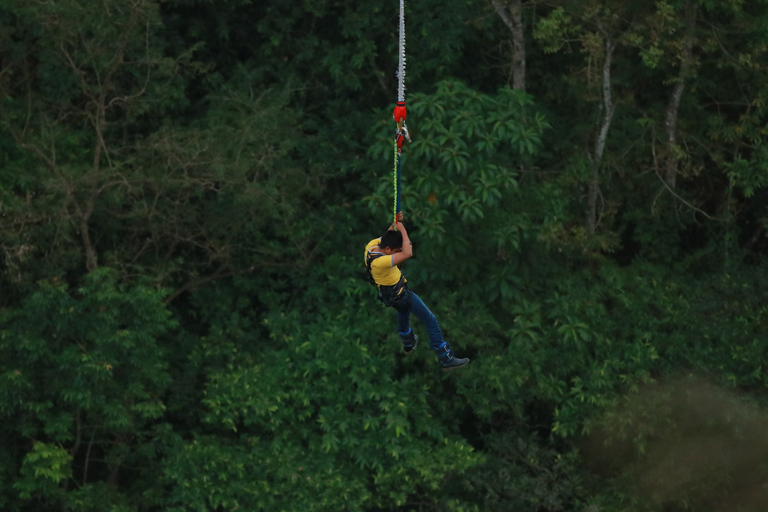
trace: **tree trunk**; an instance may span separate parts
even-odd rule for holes
[[[599,193],[599,169],[603,154],[608,133],[614,112],[614,105],[612,101],[611,88],[611,69],[612,57],[615,47],[614,43],[609,38],[605,43],[606,55],[602,73],[603,79],[602,90],[603,88],[603,106],[604,114],[599,133],[595,141],[594,153],[590,156],[591,168],[591,175],[588,190],[588,205],[587,228],[590,235],[594,234],[596,230],[597,220],[597,200]]]
[[[667,154],[664,172],[664,180],[671,190],[675,190],[678,171],[678,152],[676,135],[679,107],[683,92],[693,66],[693,41],[695,26],[696,6],[689,4],[686,19],[687,27],[683,49],[680,57],[681,61],[680,70],[666,110],[665,127],[667,134]]]
[[[522,0],[512,0],[508,6],[502,5],[501,0],[492,0],[492,4],[497,13],[512,32],[513,52],[511,68],[512,80],[512,84],[514,89],[525,91],[526,57],[524,31],[522,20]]]

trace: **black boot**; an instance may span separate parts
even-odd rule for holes
[[[437,357],[444,371],[446,371],[461,367],[465,365],[469,362],[469,358],[457,358],[448,344],[444,342],[436,351]]]
[[[408,356],[417,348],[418,338],[415,334],[412,329],[407,335],[401,335],[401,339],[403,344],[404,355]]]

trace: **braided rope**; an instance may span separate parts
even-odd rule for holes
[[[397,220],[399,197],[399,189],[398,174],[399,158],[398,151],[397,140],[395,137],[394,148],[394,158],[393,181],[394,188],[393,195],[393,221],[396,225]]]

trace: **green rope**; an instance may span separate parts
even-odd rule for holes
[[[396,226],[397,220],[398,186],[397,179],[398,157],[398,148],[397,141],[395,138],[394,149],[394,161],[393,182],[394,186],[393,203],[393,221]]]

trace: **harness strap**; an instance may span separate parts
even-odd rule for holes
[[[372,265],[373,261],[381,257],[386,256],[385,254],[371,254],[369,251],[369,255],[366,259],[366,265],[369,277],[370,283],[376,287],[379,291],[380,294],[381,292],[382,285],[377,284],[372,274]],[[389,286],[384,286],[384,288],[392,288],[394,295],[400,295],[402,290],[405,285],[405,276],[401,273],[400,279],[395,285]]]
[[[376,254],[374,255],[369,252],[369,256],[366,259],[366,264],[369,277],[371,284],[378,288],[379,286],[375,281],[372,274],[372,265],[373,261],[385,255],[386,254]]]

